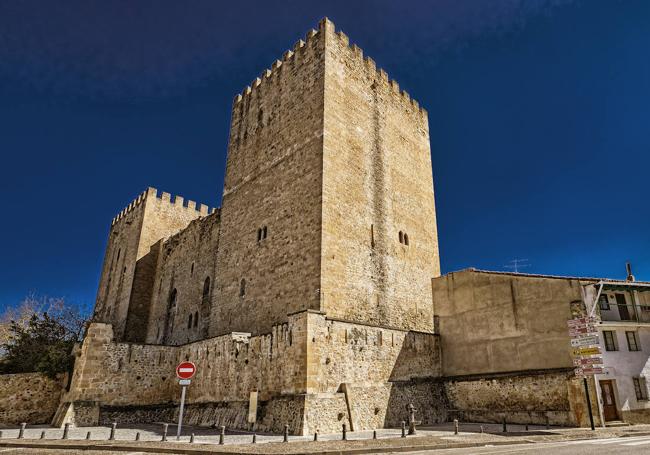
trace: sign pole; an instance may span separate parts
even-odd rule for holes
[[[591,430],[595,430],[595,428],[592,409],[590,395],[589,395],[587,378],[583,376],[583,381],[586,398],[589,415],[590,420]],[[182,411],[182,404],[181,406],[181,413]]]
[[[187,385],[183,385],[182,388],[180,405],[178,421],[177,430],[177,440],[180,440],[181,431],[184,408],[185,398]],[[593,419],[592,421],[592,428],[593,426]],[[585,381],[585,385],[586,387],[586,383]]]

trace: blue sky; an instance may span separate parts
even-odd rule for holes
[[[650,280],[650,58],[650,2],[643,0],[521,0],[351,1],[213,2],[63,0],[56,2],[0,0],[0,187],[3,197],[0,267],[0,307],[15,304],[29,293],[64,297],[77,304],[93,304],[110,219],[148,185],[213,206],[220,204],[231,98],[326,15],[428,110],[443,273],[471,266],[501,271],[514,258],[529,259],[524,272],[623,278],[625,261],[632,261],[637,278]]]

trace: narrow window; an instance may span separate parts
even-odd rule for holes
[[[263,229],[263,239],[266,239],[267,237],[267,226],[264,226]]]
[[[618,350],[616,344],[616,342],[614,334],[616,332],[610,331],[603,331],[603,336],[604,338],[606,351],[616,351]]]
[[[599,305],[601,310],[610,310],[610,307],[608,297],[606,294],[601,294],[601,296],[599,298]]]
[[[202,299],[204,301],[209,297],[210,289],[210,277],[206,277],[203,288]]]
[[[648,400],[648,390],[645,377],[634,377],[633,380],[636,398],[639,401],[644,401]]]
[[[262,240],[262,230],[260,227],[257,231],[257,240],[258,242]]]
[[[117,258],[116,260],[119,260],[121,252],[121,249],[118,249]]]
[[[198,321],[199,317],[198,312],[199,311],[195,312],[194,317],[194,327],[195,329],[198,325]]]
[[[407,234],[405,232],[404,235],[404,243],[407,247],[409,244],[409,239]]]
[[[631,351],[640,351],[640,349],[637,336],[637,332],[633,331],[626,331],[626,335],[628,346],[628,350]]]
[[[190,313],[188,320],[187,329],[188,327],[188,329],[192,327],[193,315]]]
[[[191,275],[193,275],[194,267],[194,263],[192,263],[191,266]]]
[[[239,292],[240,297],[244,297],[245,296],[246,288],[246,280],[242,278],[240,282],[240,294]]]
[[[374,226],[375,225],[371,224],[370,229],[371,244],[371,248],[373,248],[375,247],[374,234]]]
[[[402,245],[404,242],[404,235],[402,231],[399,231],[399,241]]]

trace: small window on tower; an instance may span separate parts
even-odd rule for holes
[[[262,240],[262,230],[260,227],[257,231],[257,240],[258,242]]]
[[[403,244],[404,242],[404,235],[402,231],[399,231],[399,242]]]
[[[188,329],[192,327],[193,317],[193,316],[194,315],[190,314],[188,320],[188,321],[187,327]]]
[[[198,319],[199,317],[198,312],[199,311],[195,312],[194,317],[194,327],[195,329],[198,325]]]
[[[246,292],[246,280],[242,278],[240,282],[240,291],[239,293],[240,297],[244,297]]]
[[[409,239],[407,234],[405,232],[404,235],[404,243],[407,247],[409,244]]]

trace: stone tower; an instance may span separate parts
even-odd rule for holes
[[[332,318],[408,330],[433,331],[430,279],[440,274],[427,113],[353,44],[326,19],[299,42],[234,99],[222,207],[218,263],[219,281],[211,317],[211,336],[237,331],[259,334],[269,332],[273,324],[286,322],[287,315],[309,309],[323,312]]]
[[[170,193],[159,193],[153,188],[149,188],[133,201],[112,220],[97,295],[93,318],[97,322],[111,323],[117,339],[129,339],[133,341],[143,341],[143,335],[146,330],[158,257],[158,250],[155,246],[158,241],[172,235],[185,228],[192,220],[208,215],[209,208],[201,203],[198,207],[194,201],[186,201],[178,195],[172,200]]]

